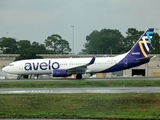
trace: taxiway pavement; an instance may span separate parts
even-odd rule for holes
[[[0,90],[0,94],[25,94],[29,93],[33,94],[40,93],[38,94],[55,93],[160,93],[160,87],[105,87],[101,88],[4,88],[6,89],[1,88]]]
[[[100,87],[96,88],[0,88],[0,94],[23,94],[27,93],[36,94],[36,93],[43,94],[50,93],[48,94],[55,93],[160,93],[160,87],[103,87],[104,88]],[[132,78],[114,78],[96,79],[85,79],[88,80],[160,80],[160,78],[152,78],[144,77],[136,78],[130,77]],[[42,80],[44,79],[33,79],[31,80],[0,80],[0,82],[11,82],[34,81],[54,81],[54,79]],[[57,80],[60,81],[66,81],[66,79],[60,79],[62,80]]]

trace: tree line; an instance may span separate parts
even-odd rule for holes
[[[138,31],[137,29],[133,28],[129,28],[126,32],[126,36],[124,37],[119,30],[115,29],[107,29],[105,28],[99,31],[97,30],[93,30],[90,34],[86,36],[86,41],[84,45],[84,47],[80,53],[87,54],[120,54],[128,51],[135,43],[143,33],[145,31]],[[15,59],[17,60],[26,59],[43,58],[40,56],[36,56],[36,54],[68,54],[71,52],[71,48],[69,46],[69,42],[61,37],[60,35],[56,34],[51,34],[53,35],[47,37],[44,42],[43,44],[38,42],[32,42],[32,43],[28,40],[20,40],[18,41],[14,38],[10,38],[4,37],[0,38],[0,53],[3,54],[19,54],[21,55]],[[160,52],[160,37],[158,33],[154,33],[152,41],[152,45],[150,53],[153,54],[159,54]]]
[[[84,45],[84,49],[82,49],[82,53],[93,54],[112,54],[110,53],[116,54],[120,54],[129,51],[131,48],[144,32],[145,31],[138,31],[137,29],[133,28],[128,28],[127,32],[126,33],[126,37],[123,36],[119,30],[113,29],[103,29],[99,31],[95,30],[93,32],[86,36],[86,42]],[[153,34],[152,43],[150,54],[159,54],[160,52],[160,37],[158,33]]]
[[[19,54],[21,55],[17,57],[16,60],[28,59],[43,58],[40,56],[35,56],[38,54],[67,54],[71,51],[71,47],[70,49],[68,41],[64,40],[61,36],[57,34],[53,34],[53,35],[47,37],[47,40],[46,38],[43,44],[42,44],[38,42],[32,42],[32,43],[28,40],[20,40],[18,41],[14,38],[10,38],[4,37],[0,38],[0,53],[3,54]]]

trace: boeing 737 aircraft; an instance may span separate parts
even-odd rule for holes
[[[88,73],[92,74],[97,73],[111,72],[128,69],[134,67],[144,64],[149,62],[152,57],[148,55],[150,48],[152,40],[152,38],[154,30],[153,28],[148,28],[144,33],[130,50],[126,53],[112,57],[107,57],[79,58],[64,58],[58,59],[60,58],[54,59],[36,59],[22,60],[10,63],[10,64],[1,70],[12,74],[16,74],[20,76],[23,75],[33,75],[48,74],[52,74],[53,77],[62,77],[71,76],[72,74],[76,74],[76,79],[80,79],[82,78],[82,74]]]

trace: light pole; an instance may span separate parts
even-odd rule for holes
[[[111,53],[111,57],[112,55],[112,48],[110,46]]]
[[[72,52],[74,55],[74,26],[70,26],[72,27]]]

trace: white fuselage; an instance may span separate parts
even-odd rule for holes
[[[63,69],[67,70],[75,68],[77,68],[86,64],[92,59],[90,58],[61,58],[59,59],[39,59],[23,60],[14,62],[4,68],[3,67],[3,71],[7,71],[8,73],[21,75],[36,74],[52,74],[52,71],[56,69]],[[102,57],[96,58],[95,62],[93,64],[86,66],[86,68],[85,72],[83,71],[82,70],[82,74],[85,73],[96,73],[102,71],[113,66],[119,62],[120,60],[124,58],[126,54],[124,54],[114,57]]]

